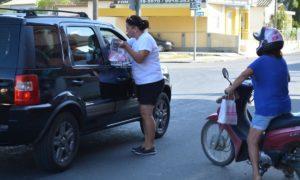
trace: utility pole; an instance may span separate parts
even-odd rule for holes
[[[141,16],[141,0],[129,0],[129,9],[134,10],[136,15],[139,16]]]
[[[196,13],[197,9],[194,9],[194,47],[193,60],[195,61],[196,60],[197,46],[197,17]]]
[[[137,16],[141,16],[141,0],[135,0],[135,8],[136,14]]]
[[[197,48],[197,16],[200,16],[198,15],[202,13],[200,12],[201,8],[201,2],[206,3],[206,0],[190,0],[190,9],[193,10],[194,14],[194,47],[193,58],[194,62],[196,60]]]
[[[274,15],[274,28],[277,28],[277,0],[275,0],[275,4]]]
[[[93,0],[93,20],[97,20],[98,14],[98,0]]]

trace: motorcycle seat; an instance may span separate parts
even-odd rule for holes
[[[287,128],[291,127],[300,126],[300,116],[299,112],[298,114],[287,113],[274,118],[275,119],[271,120],[270,124],[266,131],[266,132],[274,130]]]

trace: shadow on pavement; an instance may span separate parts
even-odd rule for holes
[[[78,154],[72,167],[67,171],[55,174],[48,173],[41,170],[35,165],[32,154],[32,150],[24,147],[16,147],[21,149],[17,152],[7,151],[2,146],[0,149],[0,179],[50,179],[54,178],[63,179],[81,179],[87,177],[94,179],[100,177],[110,177],[113,179],[142,179],[144,175],[148,175],[149,179],[201,179],[209,177],[212,179],[219,179],[223,174],[227,174],[225,179],[235,179],[237,175],[242,176],[238,179],[245,179],[249,178],[249,169],[236,169],[236,167],[240,167],[241,165],[234,163],[225,168],[214,167],[205,156],[200,145],[200,132],[207,116],[215,112],[217,105],[215,101],[199,99],[173,99],[171,103],[171,118],[169,128],[164,137],[156,141],[158,150],[158,154],[150,158],[145,158],[137,157],[131,154],[130,149],[135,146],[143,142],[143,136],[140,130],[139,123],[134,123],[88,135],[81,138],[81,143]],[[293,100],[293,106],[300,104],[300,100]],[[218,93],[202,94],[208,96],[218,96]],[[214,168],[214,171],[207,171],[207,168]]]

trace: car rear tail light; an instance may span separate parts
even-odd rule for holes
[[[19,105],[21,106],[28,105],[32,105],[39,104],[40,102],[40,96],[38,79],[37,75],[17,75],[16,78],[14,93],[14,101],[15,105]]]

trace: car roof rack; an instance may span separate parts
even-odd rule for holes
[[[60,13],[58,12],[67,13],[80,15],[78,16],[84,18],[89,18],[87,14],[84,12],[65,11],[63,10],[55,10],[39,9],[21,9],[5,8],[0,8],[0,10],[4,10],[15,11],[18,13],[22,13],[26,14],[25,17],[38,17],[37,13],[35,12],[49,12]]]

